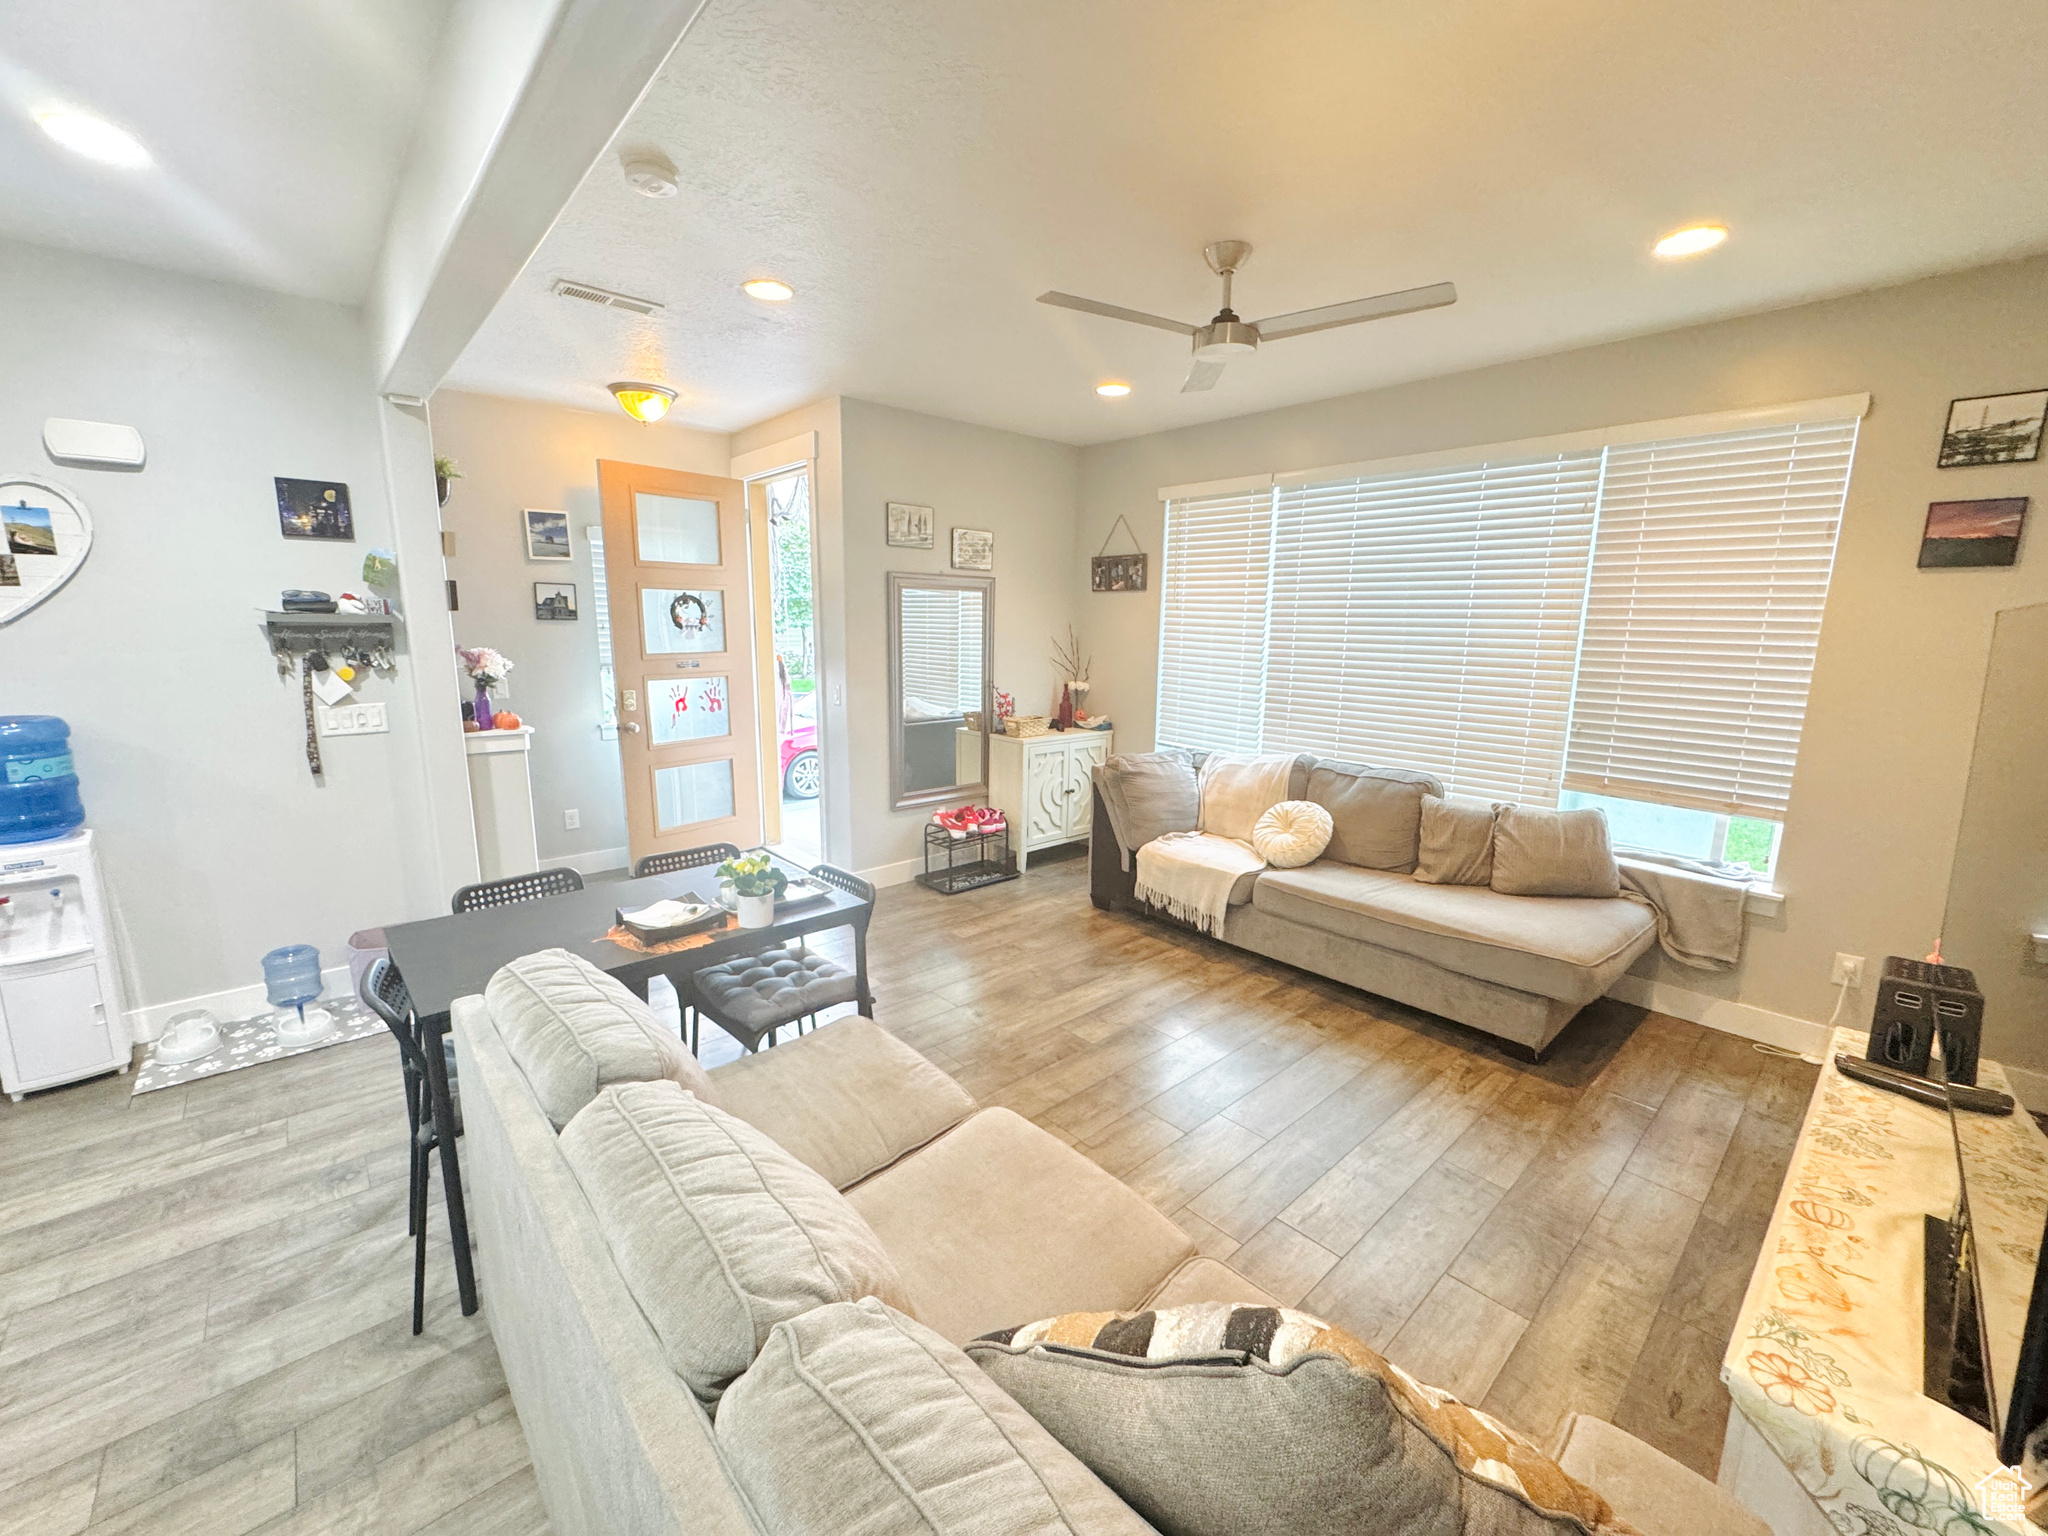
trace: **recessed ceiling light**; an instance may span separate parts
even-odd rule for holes
[[[151,156],[140,142],[124,130],[97,118],[68,112],[51,112],[39,116],[38,123],[51,138],[74,152],[99,162],[126,168],[138,168],[151,164]]]
[[[1111,380],[1095,385],[1095,392],[1100,396],[1111,398],[1119,398],[1130,395],[1133,386],[1126,382]]]
[[[650,425],[666,415],[676,397],[676,390],[654,383],[622,381],[607,386],[625,412],[634,419]]]
[[[1719,246],[1728,239],[1728,229],[1715,223],[1684,227],[1667,235],[1654,244],[1653,253],[1660,258],[1675,259],[1702,254]]]
[[[785,282],[771,278],[758,278],[742,284],[743,291],[753,298],[767,302],[779,303],[788,301],[794,297],[794,289]]]

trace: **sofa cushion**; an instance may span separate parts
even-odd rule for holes
[[[1199,820],[1199,796],[1195,766],[1185,754],[1174,752],[1114,755],[1093,771],[1124,859],[1124,867],[1129,868],[1129,855],[1154,838],[1168,833],[1194,830]]]
[[[954,1080],[868,1018],[854,1017],[831,1022],[798,1039],[718,1067],[710,1073],[720,1107],[762,1131],[841,1191],[944,1133],[975,1110],[975,1102]]]
[[[1251,840],[1254,850],[1269,864],[1276,867],[1298,867],[1312,862],[1323,854],[1332,835],[1333,825],[1328,811],[1313,801],[1285,800],[1269,808],[1255,824]]]
[[[1619,872],[1612,852],[1604,813],[1595,808],[1561,811],[1503,805],[1495,819],[1492,887],[1506,895],[1609,898],[1619,895]]]
[[[897,1306],[907,1305],[897,1271],[875,1234],[837,1191],[762,1132],[666,1082],[608,1086],[561,1132],[560,1151],[586,1196],[623,1279],[663,1345],[668,1362],[702,1402],[713,1403],[731,1380],[746,1370],[774,1324],[819,1306],[875,1294]]]
[[[678,1038],[659,1025],[644,1003],[622,984],[582,958],[559,948],[529,954],[502,967],[487,984],[484,998],[508,1050],[521,1069],[552,1124],[559,1130],[606,1085],[668,1078],[713,1104],[718,1100],[707,1074]]]
[[[1629,901],[1505,896],[1492,888],[1433,885],[1406,875],[1345,867],[1326,860],[1299,870],[1268,870],[1258,878],[1252,906],[1279,918],[1416,957],[1459,974],[1567,1002],[1586,1002],[1601,994],[1654,939],[1654,917],[1648,908]]]
[[[1569,1475],[1600,1490],[1622,1517],[1645,1536],[1771,1536],[1770,1527],[1716,1484],[1611,1424],[1581,1413],[1572,1419],[1559,1463]]]
[[[1419,859],[1414,873],[1417,879],[1427,883],[1451,885],[1486,886],[1491,884],[1493,861],[1492,845],[1494,821],[1498,807],[1488,802],[1449,797],[1425,796],[1422,802]]]
[[[951,1343],[873,1298],[823,1307],[777,1325],[752,1368],[729,1389],[718,1408],[715,1432],[727,1464],[765,1529],[783,1536],[895,1536],[906,1531],[936,1536],[1145,1536],[1147,1525]]]
[[[1136,1307],[1194,1250],[1182,1230],[1098,1164],[1007,1109],[981,1110],[928,1147],[850,1190],[845,1198],[873,1229],[896,1266],[915,1315],[949,1339],[961,1341],[1009,1323],[1076,1307]]]
[[[1225,1264],[1215,1259],[1199,1255],[1187,1260],[1172,1272],[1142,1304],[1147,1309],[1164,1310],[1199,1303],[1221,1303],[1266,1306],[1280,1305],[1275,1298]]]
[[[1630,1530],[1604,1500],[1503,1424],[1410,1377],[1343,1330],[1291,1309],[1207,1304],[1133,1315],[1098,1312],[1053,1318],[968,1344],[969,1357],[1166,1536],[1239,1536],[1243,1533],[1370,1532],[1377,1536],[1618,1536]]]
[[[1417,861],[1422,798],[1426,794],[1442,795],[1443,784],[1432,776],[1400,769],[1373,769],[1350,763],[1319,761],[1309,771],[1306,798],[1320,804],[1332,815],[1333,832],[1325,857],[1348,865],[1405,872],[1414,870]]]

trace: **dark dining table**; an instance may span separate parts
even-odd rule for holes
[[[495,971],[514,959],[543,949],[562,948],[587,960],[644,997],[655,975],[679,976],[817,932],[850,927],[854,934],[858,1007],[864,1015],[874,1011],[867,973],[866,936],[873,903],[827,883],[824,896],[793,905],[777,904],[775,921],[767,927],[742,929],[732,917],[703,944],[661,955],[624,947],[608,940],[619,910],[637,910],[663,899],[694,899],[716,904],[720,882],[712,866],[616,882],[498,907],[387,926],[385,933],[389,954],[411,997],[424,1056],[435,1139],[439,1149],[462,1312],[473,1315],[477,1302],[455,1139],[455,1119],[443,1048],[455,999],[481,993]],[[777,863],[793,878],[809,873],[777,857]]]

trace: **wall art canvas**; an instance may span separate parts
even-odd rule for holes
[[[1094,592],[1143,592],[1147,585],[1147,556],[1143,553],[1100,555],[1091,558],[1091,587]]]
[[[893,547],[935,549],[934,509],[928,506],[891,502],[886,504],[887,544]]]
[[[276,477],[274,481],[281,531],[284,537],[353,542],[354,534],[348,485],[341,483]]]
[[[1952,402],[1936,467],[1946,467],[2032,462],[2040,456],[2044,422],[2048,414],[2048,389],[2011,394],[1961,399]]]
[[[578,618],[576,589],[575,584],[535,582],[535,619],[572,621]]]
[[[64,487],[35,477],[0,477],[0,626],[20,617],[60,589],[82,564],[92,544],[92,526],[83,504]]]
[[[528,559],[569,561],[574,557],[567,512],[527,509],[524,514]]]
[[[954,569],[984,571],[993,570],[993,535],[991,531],[954,528],[951,535],[952,541],[951,564]]]
[[[1933,502],[1929,507],[1918,564],[1921,569],[1971,567],[2001,567],[2014,565],[2029,497]]]

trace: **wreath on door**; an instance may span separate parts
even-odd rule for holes
[[[672,624],[677,630],[687,635],[703,634],[709,627],[709,615],[707,606],[701,597],[691,593],[682,593],[673,598],[669,611]],[[694,617],[688,616],[691,608],[696,612]]]

